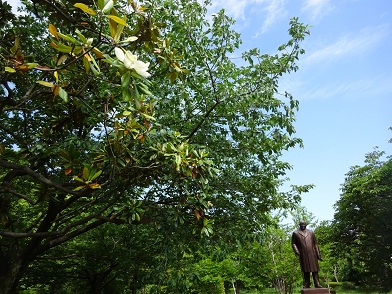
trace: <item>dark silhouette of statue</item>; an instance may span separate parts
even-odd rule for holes
[[[304,280],[303,285],[304,288],[310,288],[310,273],[312,273],[315,288],[320,288],[324,287],[320,283],[318,273],[319,269],[318,260],[322,260],[315,236],[312,230],[306,229],[306,225],[307,225],[305,221],[300,221],[299,225],[299,229],[293,232],[292,237],[292,247],[296,255],[299,256],[300,264],[303,275]]]

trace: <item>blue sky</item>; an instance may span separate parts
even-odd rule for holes
[[[286,90],[301,102],[296,124],[297,136],[303,139],[305,147],[292,150],[285,154],[284,159],[293,165],[293,170],[289,172],[290,184],[316,184],[315,189],[303,196],[302,204],[320,221],[333,219],[334,210],[333,206],[340,196],[340,188],[350,167],[356,165],[363,165],[365,154],[372,151],[377,146],[392,156],[392,144],[387,142],[392,138],[392,133],[389,129],[392,123],[392,1],[386,0],[241,0],[212,0],[214,11],[224,7],[228,14],[237,20],[236,28],[242,35],[244,48],[259,47],[261,51],[273,54],[278,46],[288,40],[287,30],[290,17],[297,16],[301,22],[311,25],[311,34],[303,43],[306,53],[299,62],[299,71],[283,78],[280,85],[282,91]]]
[[[316,186],[311,192],[303,196],[302,204],[320,221],[333,219],[334,210],[333,205],[339,198],[341,185],[347,172],[351,166],[363,164],[364,156],[376,146],[392,155],[392,144],[388,143],[392,133],[389,129],[392,124],[392,1],[385,0],[212,0],[211,14],[222,8],[237,21],[236,30],[242,34],[243,50],[258,47],[263,52],[274,54],[277,47],[288,40],[287,30],[290,18],[296,16],[301,22],[311,25],[311,34],[303,43],[306,53],[299,62],[299,71],[283,78],[280,85],[282,90],[291,93],[301,102],[296,124],[297,136],[303,139],[305,147],[291,150],[285,154],[284,159],[293,165],[293,170],[288,173],[292,184],[315,184]],[[7,1],[15,6],[16,0]]]

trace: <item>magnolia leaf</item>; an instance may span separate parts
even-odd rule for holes
[[[76,187],[78,188],[73,189],[73,191],[79,191],[85,188],[87,186],[85,185],[81,186]]]
[[[70,53],[72,51],[72,47],[70,46],[65,45],[61,43],[58,43],[57,45],[56,43],[54,48],[59,51],[65,53]]]
[[[149,115],[145,113],[141,113],[144,117],[150,120],[151,120],[155,121],[156,119],[152,116]]]
[[[112,15],[108,15],[110,16],[106,16],[110,19],[121,25],[126,26],[127,26],[127,24],[125,20],[117,16]]]
[[[178,170],[181,164],[181,159],[180,155],[176,154],[175,157],[175,161],[177,170]]]
[[[105,57],[104,56],[102,52],[98,49],[97,48],[93,48],[92,51],[97,57],[101,59]]]
[[[65,40],[66,41],[76,44],[81,43],[79,42],[72,36],[68,34],[66,35],[59,32],[58,31],[58,36]]]
[[[131,79],[131,75],[130,71],[126,71],[121,77],[121,87],[124,88],[128,88],[130,84]]]
[[[84,43],[88,42],[87,41],[86,37],[81,33],[79,29],[76,29],[75,32],[78,36],[80,40]]]
[[[59,76],[58,75],[58,71],[55,71],[53,74],[56,80],[56,83],[58,83]]]
[[[89,52],[88,54],[93,64],[97,70],[99,72],[100,72],[100,68],[95,60],[95,59]]]
[[[67,102],[65,103],[69,102],[69,97],[67,92],[61,87],[59,87],[58,96],[59,94],[60,98],[62,98],[64,102]]]
[[[112,37],[114,38],[116,33],[118,24],[113,20],[109,18],[109,28],[111,36]]]
[[[5,71],[12,73],[15,73],[16,71],[16,70],[10,67],[5,67]]]
[[[114,5],[114,1],[113,0],[109,0],[104,6],[102,10],[103,14],[104,12],[105,14],[110,12]]]
[[[102,0],[98,0],[97,3],[98,3],[98,7],[102,10],[104,8],[105,4],[106,1]]]
[[[88,13],[90,15],[94,15],[97,13],[92,9],[90,8],[86,5],[82,3],[76,3],[75,2],[74,7],[76,7],[80,9],[86,13]]]
[[[45,81],[40,80],[36,82],[46,87],[50,87],[50,88],[54,87],[54,84],[51,83],[46,81]]]
[[[74,177],[73,175],[73,179],[79,182],[84,183],[85,181],[79,177],[75,175]]]
[[[15,43],[13,47],[11,49],[10,47],[10,51],[12,54],[16,54],[18,50],[19,48],[20,50],[20,41],[19,37],[16,37],[15,39]]]
[[[100,74],[100,72],[94,67],[96,66],[90,66],[91,71],[93,72],[95,76],[99,76]]]
[[[101,185],[97,183],[90,183],[89,186],[91,189],[97,189],[101,188]]]
[[[120,25],[120,23],[117,27],[114,38],[115,43],[117,43],[119,40],[125,26],[124,25]]]
[[[123,100],[126,102],[130,101],[132,96],[131,92],[130,92],[129,88],[122,88],[122,92]]]
[[[68,55],[64,54],[62,55],[61,55],[57,62],[57,65],[59,65],[66,61],[66,60],[68,57]]]
[[[49,30],[50,34],[52,34],[57,40],[58,38],[58,34],[57,30],[55,26],[51,24],[49,24]]]
[[[138,38],[139,37],[133,36],[126,38],[125,40],[121,41],[121,43],[132,42],[136,41]]]
[[[87,181],[89,177],[89,169],[86,167],[84,167],[83,170],[83,179]]]
[[[90,70],[90,64],[88,58],[87,59],[86,54],[83,59],[83,63],[87,74]]]
[[[93,181],[94,180],[101,175],[102,171],[102,170],[98,171],[88,180]]]
[[[26,64],[28,67],[28,69],[32,69],[36,67],[38,64],[39,63],[26,63]]]

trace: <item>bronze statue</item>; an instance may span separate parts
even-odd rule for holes
[[[306,225],[307,225],[305,221],[300,221],[299,225],[299,229],[293,232],[292,237],[292,247],[296,255],[299,256],[301,269],[303,276],[304,281],[302,286],[305,288],[310,288],[310,273],[312,273],[315,288],[320,288],[324,287],[320,284],[318,274],[319,269],[318,260],[322,260],[315,236],[312,230],[306,229]]]

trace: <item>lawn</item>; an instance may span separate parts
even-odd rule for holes
[[[261,291],[253,290],[243,290],[239,293],[244,294],[276,294],[276,293],[275,289],[271,288]],[[338,290],[337,289],[336,294],[377,294],[380,292],[364,292],[356,290],[348,290],[344,289],[346,290]],[[294,289],[293,294],[299,294],[301,289],[299,288],[295,290]],[[392,292],[387,293],[390,294],[392,294]]]

